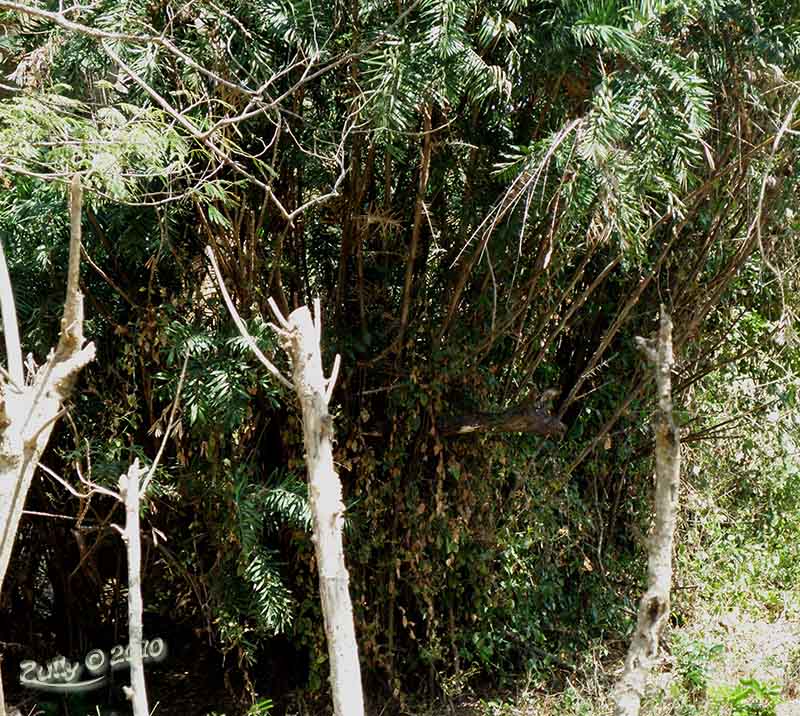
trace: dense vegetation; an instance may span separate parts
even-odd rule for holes
[[[214,648],[231,693],[248,705],[257,695],[315,703],[325,691],[327,669],[305,495],[302,437],[293,396],[262,371],[233,326],[214,288],[203,251],[212,246],[237,306],[266,353],[282,361],[269,325],[268,297],[286,311],[321,297],[326,349],[343,357],[335,399],[338,462],[348,501],[347,554],[365,684],[372,703],[398,709],[419,696],[452,696],[468,685],[494,685],[525,670],[548,675],[573,667],[590,644],[619,652],[640,590],[652,474],[651,379],[634,350],[633,337],[653,332],[660,303],[673,314],[677,362],[675,401],[684,433],[687,499],[678,577],[727,598],[745,569],[767,596],[798,580],[798,500],[795,411],[800,363],[794,326],[798,247],[796,148],[800,7],[775,0],[429,0],[314,4],[308,0],[201,0],[196,3],[99,1],[86,6],[0,2],[4,84],[0,90],[0,224],[31,360],[40,360],[55,340],[64,288],[68,228],[67,179],[79,171],[87,188],[84,279],[89,334],[99,349],[48,452],[47,466],[77,482],[76,467],[100,484],[113,484],[134,455],[152,461],[188,354],[178,430],[157,475],[144,518],[146,627]],[[59,484],[42,475],[30,494],[27,515],[3,594],[1,638],[30,650],[74,652],[113,641],[126,622],[113,503],[71,500]],[[687,616],[694,593],[676,598],[678,619]],[[460,435],[465,420],[495,429]]]

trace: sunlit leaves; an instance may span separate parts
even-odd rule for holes
[[[449,58],[462,52],[468,40],[466,33],[466,27],[469,16],[469,5],[461,0],[424,0],[420,5],[420,17],[422,25],[429,27],[425,39],[427,44],[443,59]]]
[[[489,12],[483,17],[480,28],[478,32],[478,40],[481,47],[484,48],[488,47],[502,38],[513,41],[514,37],[519,31],[514,21],[498,13]]]
[[[638,51],[639,47],[637,39],[625,25],[624,15],[620,12],[616,0],[586,0],[579,8],[578,15],[571,29],[574,36],[579,45],[606,49],[624,55],[634,56]]]
[[[291,47],[299,48],[308,58],[316,55],[327,39],[329,30],[325,22],[327,14],[316,9],[312,0],[260,0],[260,12],[265,28],[270,35]]]
[[[67,176],[75,172],[85,173],[88,185],[116,199],[126,199],[140,180],[171,177],[185,170],[188,148],[184,139],[176,132],[165,127],[164,113],[154,109],[145,110],[121,103],[114,108],[104,107],[93,113],[82,102],[61,94],[43,95],[23,94],[0,104],[0,154],[4,168],[21,170],[48,176]]]
[[[517,29],[513,22],[496,13],[484,17],[476,13],[474,5],[466,0],[426,0],[420,4],[418,14],[403,35],[389,38],[364,59],[366,113],[377,127],[395,130],[412,129],[423,103],[434,102],[443,107],[453,106],[465,98],[479,104],[491,97],[504,97],[511,93],[506,67],[489,63],[480,50],[502,37],[512,41]],[[477,21],[482,23],[476,32],[474,26]]]

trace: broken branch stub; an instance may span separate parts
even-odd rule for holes
[[[4,580],[27,493],[40,458],[46,446],[55,423],[62,412],[78,374],[94,357],[95,349],[92,343],[83,346],[83,297],[79,288],[79,263],[81,238],[80,223],[82,192],[77,175],[72,181],[70,207],[71,229],[67,287],[59,342],[46,361],[26,383],[17,375],[0,383],[0,505],[0,590]],[[5,318],[16,313],[10,287],[5,261],[0,261],[0,300],[3,304],[4,331],[10,330]],[[9,355],[9,367],[13,370],[17,358]]]
[[[655,492],[654,525],[648,540],[648,587],[640,601],[636,626],[627,655],[623,672],[615,687],[613,696],[615,716],[638,716],[648,676],[657,658],[660,635],[669,618],[672,574],[672,552],[677,519],[680,475],[680,440],[679,431],[674,419],[671,392],[671,373],[673,365],[672,324],[669,316],[662,305],[657,342],[638,338],[636,342],[654,368],[657,388],[657,405],[654,420],[656,476]]]
[[[330,678],[335,716],[363,716],[364,710],[360,668],[349,588],[349,577],[344,558],[343,540],[344,508],[341,483],[333,462],[333,422],[328,410],[328,402],[336,375],[334,370],[330,379],[326,379],[323,371],[320,342],[321,322],[319,304],[315,303],[316,323],[307,307],[297,308],[286,320],[276,316],[284,328],[278,329],[282,344],[291,359],[293,384],[301,406],[309,488],[309,500],[313,522],[313,537],[319,575],[321,603],[330,661]]]

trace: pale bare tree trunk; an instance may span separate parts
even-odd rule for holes
[[[71,201],[71,236],[67,288],[59,342],[44,364],[31,378],[31,384],[26,385],[22,371],[21,349],[15,317],[14,302],[4,256],[0,262],[0,292],[8,357],[9,372],[0,386],[0,530],[0,590],[4,581],[25,499],[34,473],[64,403],[70,393],[78,372],[94,357],[94,344],[83,345],[83,299],[79,286],[81,188],[77,176],[72,184]]]
[[[71,234],[66,295],[58,345],[50,353],[45,364],[25,381],[14,299],[3,248],[0,242],[0,304],[7,355],[8,372],[4,371],[0,387],[0,592],[8,568],[25,500],[34,474],[63,406],[71,391],[78,373],[94,356],[94,344],[83,345],[83,298],[79,288],[82,190],[77,175],[72,181],[70,206]],[[5,712],[0,693],[0,716]]]
[[[613,694],[615,716],[638,716],[648,675],[657,657],[660,635],[669,618],[672,572],[672,551],[677,518],[680,476],[680,435],[673,416],[671,389],[671,372],[673,364],[672,337],[672,322],[662,305],[657,340],[637,338],[637,344],[655,368],[658,402],[654,421],[656,474],[654,527],[648,539],[648,587],[640,602],[636,629],[629,648],[623,673],[616,685]]]
[[[288,381],[258,348],[235,308],[225,286],[211,247],[206,250],[223,298],[238,329],[262,364],[284,385],[294,389],[301,406],[314,545],[320,584],[321,604],[328,646],[332,695],[335,716],[363,716],[364,708],[361,675],[349,587],[349,575],[345,564],[343,542],[344,508],[341,483],[333,462],[333,420],[327,408],[338,373],[340,360],[337,354],[330,379],[324,376],[321,352],[321,312],[319,299],[315,301],[315,319],[307,307],[298,308],[285,318],[273,300],[268,302],[280,326],[273,326],[292,362],[292,381]]]
[[[334,466],[332,449],[333,423],[328,407],[332,383],[324,377],[320,344],[321,322],[318,302],[315,323],[307,306],[299,308],[290,314],[285,330],[281,332],[284,348],[291,357],[294,385],[302,410],[310,505],[313,518],[313,536],[319,576],[322,610],[328,645],[331,672],[330,677],[335,715],[340,716],[363,716],[364,710],[360,668],[349,587],[349,575],[345,565],[342,534],[344,519],[341,482]]]
[[[6,716],[6,709],[5,702],[3,685],[2,676],[2,665],[3,657],[4,656],[0,655],[0,716]]]
[[[137,458],[130,467],[126,475],[121,477],[119,481],[120,493],[125,503],[126,519],[124,538],[126,544],[128,568],[128,607],[129,657],[131,688],[127,694],[133,705],[133,716],[149,716],[149,711],[144,671],[142,646],[143,630],[142,622],[143,604],[141,589],[141,549],[139,508],[140,510],[140,470]]]

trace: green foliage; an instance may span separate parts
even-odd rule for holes
[[[700,385],[696,399],[712,425],[737,425],[735,438],[728,440],[728,429],[720,432],[716,441],[687,452],[687,478],[691,487],[685,544],[680,551],[680,564],[704,585],[705,597],[713,597],[720,607],[766,605],[779,609],[786,586],[795,583],[797,573],[800,496],[799,468],[796,449],[797,431],[794,406],[797,378],[793,370],[796,348],[787,346],[782,349],[784,368],[765,361],[764,335],[775,328],[759,314],[746,314],[730,336],[740,347],[749,346],[754,350],[747,359],[732,363]]]
[[[292,396],[263,371],[229,321],[208,273],[203,248],[212,245],[237,306],[263,352],[289,373],[269,325],[268,297],[290,309],[321,297],[327,365],[338,351],[344,367],[332,399],[337,461],[348,507],[347,554],[363,667],[370,690],[400,702],[423,684],[450,696],[514,670],[542,676],[573,664],[586,645],[624,639],[641,589],[650,505],[652,389],[632,339],[651,334],[658,305],[667,303],[676,320],[676,403],[685,439],[687,502],[678,550],[679,579],[721,604],[780,603],[781,591],[800,577],[796,403],[800,365],[790,319],[797,309],[797,135],[788,131],[773,154],[775,135],[795,97],[800,43],[796,9],[774,1],[464,0],[350,4],[281,0],[137,3],[105,0],[80,9],[80,21],[105,32],[149,34],[172,43],[99,39],[5,11],[3,49],[18,88],[0,99],[1,232],[18,298],[26,348],[40,361],[57,336],[68,232],[64,183],[40,181],[82,170],[87,188],[83,290],[99,359],[87,370],[49,459],[66,474],[76,462],[100,484],[112,484],[132,456],[152,459],[160,446],[185,356],[189,360],[177,420],[145,511],[147,534],[168,536],[147,554],[147,604],[212,641],[253,698],[252,679],[288,642],[304,665],[294,677],[304,694],[321,695],[328,668],[304,482],[302,428]],[[562,442],[516,433],[446,435],[449,418],[496,416],[531,403],[550,386],[561,390],[552,410],[568,429]],[[711,651],[689,644],[675,646],[685,691],[700,691]],[[101,621],[90,578],[71,594],[89,620]],[[44,531],[28,530],[19,554],[56,554]],[[36,497],[43,511],[65,510],[61,488],[46,482]],[[58,584],[84,577],[66,558],[48,563]],[[93,531],[113,505],[74,505]],[[760,236],[754,230],[756,199],[768,170]],[[694,592],[687,588],[675,599],[678,616],[687,615]],[[30,589],[20,568],[10,595]],[[72,544],[66,524],[52,533]]]
[[[578,15],[571,29],[574,36],[579,46],[586,46],[595,47],[635,58],[639,51],[639,45],[635,36],[625,25],[625,19],[616,0],[593,0],[578,6]]]
[[[272,701],[268,699],[260,699],[249,708],[244,716],[266,716],[272,709],[274,705]],[[225,716],[225,714],[218,714],[217,711],[209,714],[206,716]]]
[[[407,25],[388,34],[382,43],[364,58],[363,72],[367,82],[364,93],[366,114],[377,129],[410,130],[422,106],[432,101],[444,106],[455,105],[464,98],[479,104],[493,96],[501,100],[510,90],[505,66],[489,64],[476,46],[496,43],[505,35],[512,36],[517,33],[513,23],[498,14],[486,15],[481,23],[481,29],[476,38],[469,28],[477,19],[475,5],[465,0],[423,0]]]
[[[726,688],[721,688],[715,696],[720,712],[736,716],[775,716],[777,704],[781,701],[780,694],[781,690],[779,685],[771,683],[764,683],[755,678],[743,678],[734,686]]]
[[[167,370],[156,375],[156,381],[174,393],[177,381],[175,367],[181,365],[183,356],[190,355],[183,391],[183,404],[188,413],[189,425],[206,430],[211,426],[220,426],[227,434],[242,425],[249,415],[249,406],[252,396],[260,389],[274,407],[278,405],[280,390],[271,376],[253,370],[253,359],[248,345],[237,332],[210,330],[208,326],[188,324],[174,319],[165,326],[163,334],[167,344],[165,362]],[[254,335],[268,355],[274,351],[274,337],[262,322],[252,329]]]
[[[229,538],[237,547],[223,559],[213,576],[219,638],[225,650],[237,649],[245,662],[252,665],[257,650],[263,639],[290,631],[296,611],[296,604],[284,575],[285,567],[274,544],[280,529],[289,528],[309,531],[310,523],[305,485],[292,475],[278,471],[264,484],[253,483],[252,471],[240,465],[232,476],[233,489],[231,505],[233,512],[229,520],[219,522],[218,527],[229,531]]]
[[[708,685],[708,668],[711,663],[719,658],[724,650],[724,645],[717,643],[712,644],[694,639],[679,633],[673,640],[673,648],[674,670],[680,678],[679,686],[686,692],[691,700],[695,701],[706,696]]]
[[[189,146],[180,134],[167,128],[167,121],[163,112],[152,108],[147,110],[125,103],[101,107],[92,113],[89,106],[65,94],[52,93],[40,95],[25,94],[0,104],[0,150],[5,170],[23,169],[43,176],[68,176],[76,172],[85,173],[89,187],[115,201],[130,199],[143,181],[172,179],[185,171]]]

